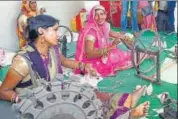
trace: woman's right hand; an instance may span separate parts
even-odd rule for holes
[[[120,43],[120,40],[119,39],[115,39],[112,43],[112,46],[115,47]]]
[[[91,64],[87,63],[85,66],[85,70],[92,76],[97,76],[97,72],[95,68],[93,68]]]
[[[117,42],[115,41],[116,42],[113,41],[112,45],[108,47],[107,46],[107,50],[108,52],[116,48],[117,48],[117,46],[118,42],[117,44],[118,40]]]

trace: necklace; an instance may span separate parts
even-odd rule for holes
[[[50,81],[50,76],[48,68],[48,65],[50,62],[49,52],[48,51],[47,55],[42,53],[38,53],[42,56],[43,64],[44,62],[44,66],[46,73],[46,80],[49,81]]]
[[[102,43],[104,47],[108,44],[107,41],[107,39],[104,32],[102,27],[98,27],[99,35],[100,33],[101,39],[99,40],[102,40]]]

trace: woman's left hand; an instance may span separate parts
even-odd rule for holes
[[[118,33],[118,37],[116,38],[123,40],[121,39],[125,39],[125,37],[124,33],[120,33],[122,32]]]
[[[116,39],[112,42],[112,46],[113,45],[117,46],[120,42],[120,39]]]
[[[85,67],[85,70],[92,76],[97,76],[97,72],[92,66],[92,65],[87,63]]]

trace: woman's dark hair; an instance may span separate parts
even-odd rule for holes
[[[47,15],[36,15],[38,16],[28,18],[27,21],[27,26],[25,30],[25,35],[27,40],[33,42],[37,39],[40,34],[38,32],[38,28],[40,27],[46,29],[46,28],[54,26],[56,23],[60,23],[58,22],[60,21],[55,18],[51,16]]]

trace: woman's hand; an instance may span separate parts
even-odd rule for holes
[[[110,31],[109,34],[109,36],[115,39],[124,39],[125,36],[123,35],[126,33],[121,32],[117,33],[119,32]]]
[[[120,42],[120,40],[119,39],[115,39],[112,43],[112,45],[113,45],[117,46]]]
[[[125,33],[121,32],[119,33],[118,34],[118,39],[122,39],[120,40],[125,39]]]
[[[85,70],[92,76],[97,76],[97,72],[92,66],[92,65],[87,63],[85,66]]]
[[[128,36],[125,36],[125,39],[120,40],[127,46],[127,48],[131,50],[132,48],[133,50],[134,40]]]
[[[118,33],[116,34],[115,32],[116,36],[115,34],[115,39],[112,43],[112,46],[116,47],[121,41],[121,40],[125,39],[125,35],[122,33]]]

